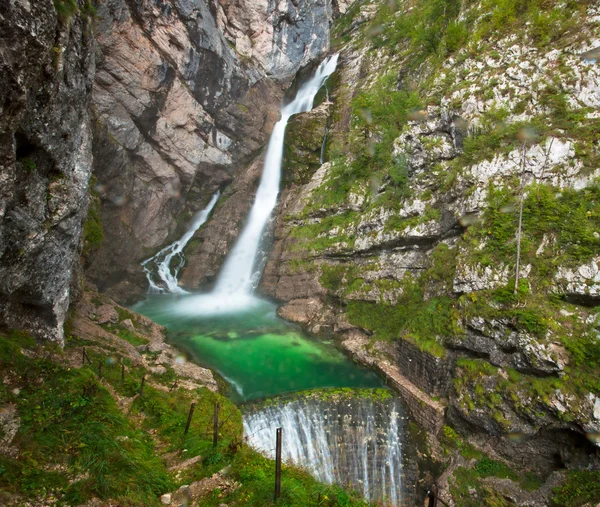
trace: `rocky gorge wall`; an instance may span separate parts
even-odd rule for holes
[[[318,59],[329,47],[329,26],[332,18],[347,9],[344,3],[314,0],[283,4],[272,2],[136,1],[114,0],[99,2],[62,0],[33,4],[25,0],[5,2],[2,19],[4,85],[2,129],[4,155],[2,201],[2,320],[13,327],[23,320],[38,335],[62,341],[62,325],[69,302],[70,285],[79,264],[83,238],[85,277],[121,301],[132,301],[148,288],[139,263],[179,235],[188,221],[219,187],[224,193],[212,221],[186,249],[190,260],[182,283],[194,289],[211,283],[251,203],[261,164],[261,153],[279,113],[283,93],[299,69]],[[92,204],[84,235],[82,225],[91,197]],[[94,176],[88,190],[92,160]]]
[[[97,69],[93,92],[95,172],[105,241],[90,259],[86,275],[102,289],[121,301],[137,297],[148,289],[139,264],[177,236],[196,210],[201,209],[218,187],[225,190],[212,220],[187,247],[188,264],[182,275],[182,283],[191,289],[210,285],[251,204],[256,181],[260,173],[262,149],[277,118],[284,91],[300,68],[316,60],[329,48],[329,24],[334,14],[345,7],[322,0],[281,3],[245,1],[215,2],[188,0],[175,2],[110,0],[97,5]]]
[[[30,1],[26,0],[6,1],[0,3],[0,188],[0,321],[5,325],[27,329],[37,336],[63,344],[63,326],[70,300],[79,287],[81,240],[88,204],[87,192],[92,162],[92,133],[88,108],[94,71],[94,37],[89,2],[83,0],[73,3],[56,2],[57,10],[51,0]]]
[[[434,403],[443,404],[448,423],[474,441],[490,442],[492,455],[511,464],[526,463],[525,470],[598,469],[600,420],[598,288],[598,176],[598,113],[600,82],[597,1],[540,7],[535,3],[449,2],[443,10],[439,2],[423,0],[407,12],[402,6],[360,1],[334,26],[334,50],[341,51],[337,77],[330,82],[329,101],[290,124],[285,169],[290,175],[281,200],[274,243],[261,286],[263,293],[281,302],[280,315],[320,334],[336,334],[358,361],[391,367],[413,385],[406,391],[418,412],[418,388],[427,397],[432,416],[421,421],[427,427],[441,429]],[[459,505],[480,505],[492,498],[476,476],[469,478],[476,486],[470,495],[461,493],[461,479],[454,476],[447,485],[447,500]],[[319,163],[323,133],[328,131],[325,163]]]

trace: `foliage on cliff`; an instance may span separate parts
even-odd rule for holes
[[[456,428],[501,436],[506,444],[512,435],[540,436],[553,428],[580,441],[589,454],[584,458],[565,457],[565,467],[575,470],[555,498],[556,504],[578,505],[595,497],[578,483],[581,462],[592,468],[600,466],[594,438],[600,433],[600,349],[598,345],[600,290],[600,146],[597,139],[600,98],[597,37],[600,15],[597,2],[538,0],[467,1],[417,0],[410,2],[356,2],[334,27],[335,44],[342,54],[335,88],[329,92],[333,102],[325,161],[306,186],[296,186],[283,220],[277,251],[284,251],[273,294],[290,294],[286,286],[296,284],[301,298],[319,298],[330,312],[318,320],[309,315],[298,320],[317,330],[327,323],[342,334],[353,325],[369,334],[372,341],[385,341],[408,340],[420,347],[424,360],[436,355],[452,370],[454,379],[445,396]],[[554,467],[547,456],[530,462],[522,471]],[[520,459],[518,447],[495,443],[507,459]],[[479,472],[466,466],[462,485]],[[465,503],[469,489],[454,492]],[[556,441],[545,445],[563,456]],[[503,506],[503,499],[492,493],[489,500]]]

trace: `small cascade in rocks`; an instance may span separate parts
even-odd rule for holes
[[[321,165],[325,163],[325,158],[326,144],[327,140],[328,130],[325,130],[322,143],[319,160]]]
[[[206,221],[210,215],[220,196],[220,191],[217,191],[212,197],[207,206],[195,215],[188,229],[181,238],[163,249],[151,258],[141,263],[149,283],[149,293],[185,293],[185,291],[179,287],[177,278],[179,271],[183,266],[185,262],[185,258],[183,254],[183,250],[194,234]]]
[[[404,410],[399,400],[391,396],[386,399],[361,396],[320,397],[309,395],[299,399],[247,410],[244,416],[244,433],[249,444],[269,457],[274,459],[275,433],[277,428],[283,428],[282,460],[298,465],[323,482],[346,485],[363,494],[366,499],[388,506],[402,506],[403,495],[403,444],[405,420]]]

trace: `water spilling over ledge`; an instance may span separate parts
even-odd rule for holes
[[[402,403],[387,390],[378,389],[374,390],[321,390],[298,393],[290,398],[282,398],[244,407],[244,430],[247,443],[273,459],[276,428],[283,428],[282,458],[286,462],[300,466],[323,482],[341,484],[360,492],[368,499],[390,507],[404,505],[403,499],[411,497],[409,493],[412,478],[406,476],[409,469],[405,465],[411,453],[406,448],[407,420]]]

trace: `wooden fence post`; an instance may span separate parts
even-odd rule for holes
[[[216,402],[215,405],[214,409],[213,428],[213,448],[216,448],[218,443],[218,437],[219,415],[219,411],[220,407],[218,402]]]
[[[277,428],[276,433],[276,464],[275,487],[274,499],[275,503],[281,495],[281,464],[282,442],[282,428]]]
[[[187,434],[191,423],[195,407],[195,403],[192,402],[189,411],[187,421],[185,429],[184,434]]]

